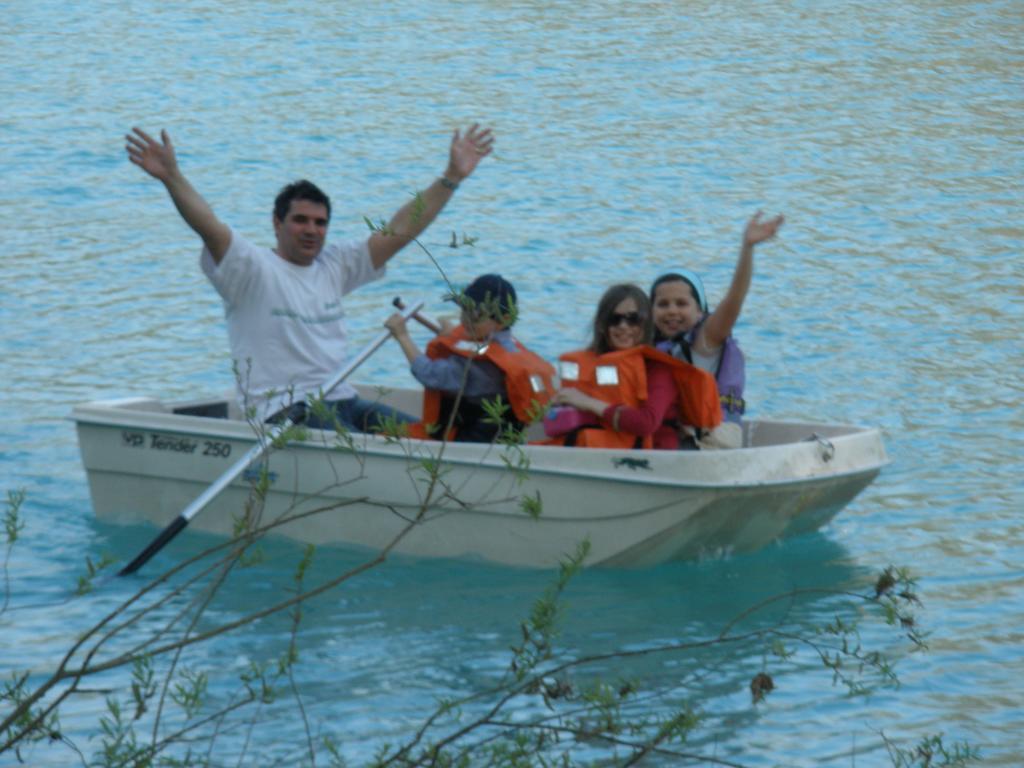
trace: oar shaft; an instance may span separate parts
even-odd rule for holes
[[[265,454],[278,435],[294,424],[290,419],[277,426],[264,436],[242,457],[237,461],[174,519],[140,554],[120,571],[118,575],[130,575],[136,571],[186,527],[188,523],[251,465]],[[322,390],[324,398],[352,373],[391,337],[390,331],[384,331],[324,384]],[[416,314],[423,306],[424,302],[419,302],[411,309],[404,312],[404,317],[408,319]]]
[[[180,517],[188,522],[214,499],[232,482],[245,472],[250,465],[264,455],[277,436],[285,429],[292,425],[291,420],[286,420],[283,424],[258,441],[246,454],[237,461],[208,488],[181,512]]]
[[[357,368],[387,341],[391,338],[391,332],[386,330],[381,333],[365,348],[343,369],[335,374],[322,388],[325,398]],[[414,314],[418,308],[424,306],[422,301],[414,309],[406,314],[406,318]]]
[[[261,439],[198,497],[194,500],[133,560],[120,571],[118,575],[128,575],[134,573],[170,541],[201,511],[256,460],[261,457],[272,443],[274,436],[293,423],[289,420],[265,438]]]

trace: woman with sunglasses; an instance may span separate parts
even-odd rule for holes
[[[739,316],[751,282],[753,267],[753,250],[756,245],[774,237],[784,221],[783,215],[762,222],[760,210],[748,222],[744,232],[740,254],[726,298],[710,314],[703,284],[699,276],[687,269],[677,269],[662,275],[655,280],[650,291],[655,342],[657,347],[714,375],[718,385],[725,424],[703,443],[705,447],[728,448],[739,447],[742,443],[741,419],[744,409],[745,364],[742,352],[732,335],[733,328]]]
[[[593,337],[589,348],[560,356],[561,389],[555,394],[552,403],[574,409],[586,418],[555,442],[586,447],[675,449],[680,447],[680,426],[687,425],[699,429],[710,429],[722,422],[717,390],[711,375],[651,347],[653,326],[650,302],[641,288],[630,284],[619,284],[608,289],[600,300],[593,322]],[[553,421],[572,421],[559,418],[567,414],[555,411]]]

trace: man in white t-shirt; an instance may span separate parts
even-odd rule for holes
[[[202,239],[201,267],[224,301],[232,356],[237,367],[240,402],[260,419],[280,420],[286,413],[295,420],[302,415],[310,426],[329,426],[302,411],[302,407],[341,366],[348,354],[342,297],[359,286],[384,276],[386,263],[404,246],[418,237],[435,218],[461,182],[473,172],[480,160],[492,151],[492,132],[475,124],[463,133],[456,130],[451,140],[448,163],[443,175],[396,212],[386,227],[375,230],[365,241],[324,245],[331,211],[329,198],[311,182],[303,180],[283,187],[275,202],[273,220],[277,248],[255,246],[222,222],[178,168],[174,148],[165,130],[158,141],[137,127],[126,137],[129,160],[164,184],[181,217]],[[348,428],[363,432],[392,411],[357,397],[355,389],[343,382],[328,396],[335,415]]]

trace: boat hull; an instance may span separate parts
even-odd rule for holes
[[[426,557],[473,558],[512,566],[547,567],[556,564],[585,539],[591,544],[587,565],[639,567],[715,554],[756,550],[777,539],[817,529],[829,521],[873,480],[887,460],[878,430],[835,425],[753,421],[747,427],[748,448],[726,451],[628,451],[526,446],[519,449],[390,439],[356,434],[349,445],[332,433],[311,431],[305,440],[275,450],[233,483],[191,521],[191,528],[230,535],[247,508],[263,523],[290,519],[274,531],[306,543],[353,545]],[[143,399],[87,403],[73,411],[96,517],[113,523],[167,525],[256,442],[253,428],[242,420],[194,415],[210,405],[179,407]],[[254,497],[253,486],[264,470],[268,483],[265,494]],[[538,500],[541,514],[528,514],[522,499]],[[436,461],[441,468],[439,483],[428,467]]]

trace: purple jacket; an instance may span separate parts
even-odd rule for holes
[[[743,354],[734,338],[730,335],[724,342],[718,368],[713,372],[718,386],[724,419],[739,424],[745,409],[743,394],[745,383],[745,363]],[[674,338],[657,343],[656,348],[678,358],[692,364],[692,355],[690,349],[704,320],[703,319],[689,331]]]

